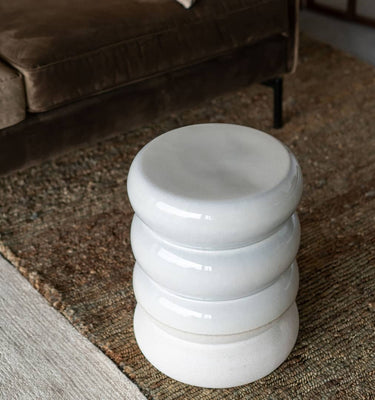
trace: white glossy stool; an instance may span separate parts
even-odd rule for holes
[[[298,313],[295,303],[298,286],[298,269],[295,259],[299,245],[300,233],[299,221],[295,211],[302,193],[302,175],[296,159],[286,147],[270,135],[247,127],[225,124],[203,124],[184,127],[168,132],[158,137],[145,146],[134,159],[128,175],[128,194],[135,213],[131,230],[131,242],[136,261],[133,282],[137,305],[134,317],[134,330],[139,347],[148,360],[161,371],[173,378],[192,385],[216,388],[230,387],[249,383],[270,373],[284,361],[294,346],[298,331]]]

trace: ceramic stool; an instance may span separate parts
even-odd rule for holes
[[[135,212],[131,230],[131,242],[136,261],[133,277],[133,283],[137,304],[134,317],[134,329],[137,342],[144,355],[155,367],[172,378],[192,385],[215,388],[231,387],[252,382],[270,373],[284,361],[293,348],[298,332],[298,313],[295,301],[298,288],[298,267],[295,261],[300,239],[300,229],[296,209],[302,193],[302,175],[296,159],[284,145],[270,135],[250,128],[227,124],[202,124],[180,128],[161,135],[145,146],[136,156],[129,171],[128,182],[129,199]]]

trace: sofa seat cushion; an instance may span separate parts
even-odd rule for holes
[[[32,112],[41,112],[100,93],[205,60],[239,47],[255,43],[260,40],[278,34],[289,35],[290,0],[201,0],[190,10],[186,10],[173,0],[108,0],[96,2],[90,1],[64,0],[53,1],[49,0],[14,0],[0,7],[0,56],[24,75],[28,110]]]

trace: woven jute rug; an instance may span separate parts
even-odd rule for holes
[[[375,68],[324,45],[303,37],[301,47],[300,64],[296,74],[285,78],[285,104],[286,124],[282,130],[272,130],[271,89],[258,85],[235,92],[159,121],[87,149],[73,152],[59,159],[0,179],[0,213],[1,251],[19,270],[78,330],[110,357],[141,390],[150,399],[324,399],[374,399],[375,387]],[[132,318],[135,305],[131,280],[134,261],[129,242],[129,232],[132,213],[126,194],[126,181],[129,165],[140,148],[156,136],[168,130],[185,125],[205,122],[226,122],[246,125],[270,132],[287,144],[296,155],[304,172],[304,194],[299,210],[302,228],[302,243],[298,258],[300,269],[300,289],[297,300],[300,313],[300,331],[296,346],[286,362],[273,373],[253,384],[226,390],[211,390],[184,385],[165,376],[148,363],[138,349],[133,333]]]

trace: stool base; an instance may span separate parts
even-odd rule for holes
[[[157,321],[138,304],[134,316],[134,330],[137,342],[142,352],[149,361],[159,370],[172,378],[187,384],[209,388],[227,388],[246,384],[259,379],[267,375],[277,368],[288,356],[294,346],[298,332],[299,322],[296,304],[294,303],[287,311],[277,319],[265,326],[255,330],[233,335],[202,335],[192,334],[171,328]]]

